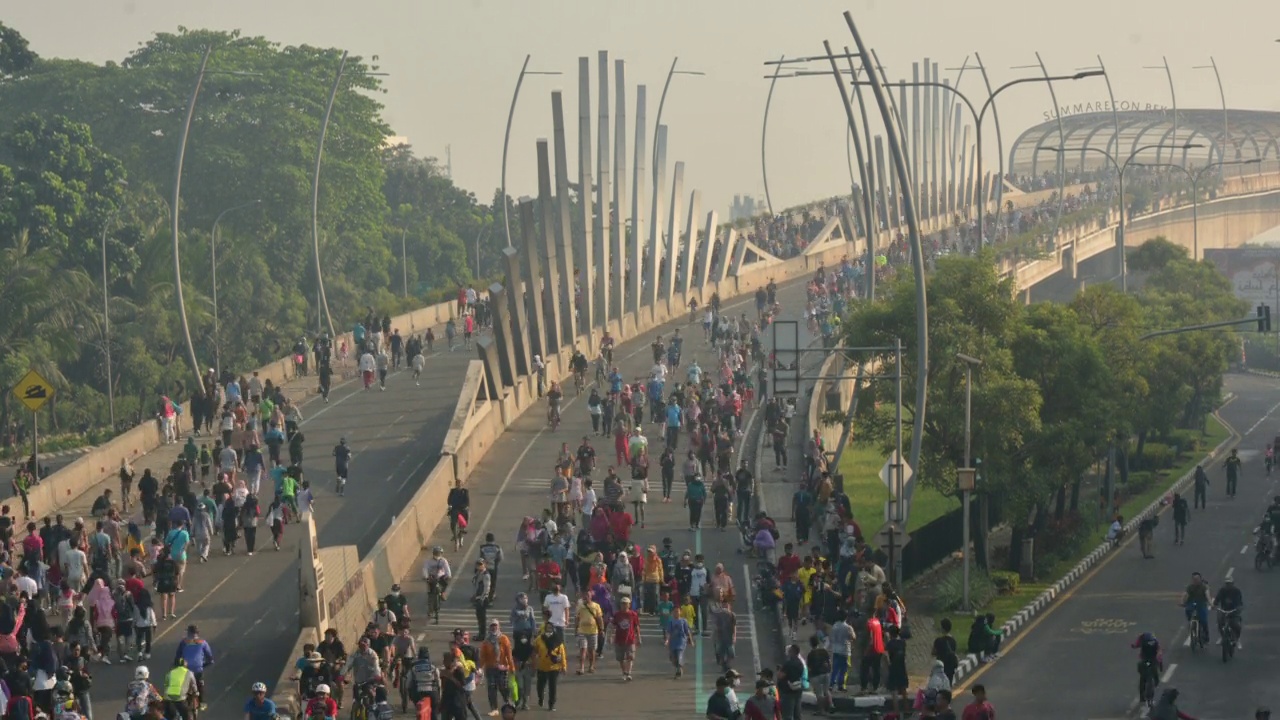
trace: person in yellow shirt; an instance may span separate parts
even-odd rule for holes
[[[687,594],[682,599],[682,603],[679,609],[679,614],[688,624],[690,628],[696,628],[697,610],[693,602],[693,598]]]
[[[547,709],[553,711],[556,705],[558,677],[567,670],[567,660],[564,645],[558,638],[555,627],[546,622],[534,642],[534,649],[536,660],[537,680],[536,687],[539,707],[543,707],[544,698],[547,702]]]
[[[575,612],[576,616],[575,621],[576,635],[579,659],[579,667],[575,674],[594,673],[596,657],[596,648],[598,636],[603,628],[603,613],[601,608],[596,602],[592,601],[588,592],[584,591],[580,593]]]
[[[809,616],[809,610],[812,599],[812,578],[817,573],[817,569],[814,565],[812,556],[806,556],[802,566],[796,573],[797,578],[804,589],[804,594],[801,602],[800,615],[803,619]]]

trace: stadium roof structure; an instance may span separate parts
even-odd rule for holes
[[[1038,175],[1055,168],[1058,153],[1039,149],[1064,147],[1069,151],[1063,155],[1066,169],[1090,170],[1111,165],[1106,152],[1122,163],[1139,148],[1147,148],[1136,155],[1139,162],[1205,165],[1210,162],[1258,159],[1280,160],[1280,112],[1273,111],[1221,109],[1179,109],[1175,115],[1167,110],[1149,111],[1088,112],[1061,117],[1063,138],[1059,137],[1059,120],[1055,118],[1029,128],[1014,141],[1009,152],[1007,171],[1019,175]],[[1188,144],[1200,144],[1202,148],[1183,148]]]

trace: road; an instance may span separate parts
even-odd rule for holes
[[[1238,444],[1244,464],[1237,497],[1228,499],[1220,461],[1208,468],[1211,480],[1207,508],[1193,511],[1184,546],[1173,545],[1173,523],[1168,511],[1162,517],[1153,541],[1155,559],[1144,560],[1132,538],[1066,593],[1061,601],[1015,637],[1002,657],[966,680],[966,684],[983,683],[1000,716],[1087,719],[1138,717],[1136,654],[1128,645],[1142,632],[1153,632],[1165,647],[1165,686],[1180,689],[1180,709],[1198,718],[1250,718],[1258,705],[1280,706],[1280,688],[1275,683],[1274,669],[1280,658],[1280,626],[1269,613],[1280,586],[1280,571],[1258,572],[1253,567],[1252,531],[1277,489],[1280,474],[1267,478],[1261,453],[1280,425],[1280,391],[1274,379],[1250,375],[1230,375],[1225,386],[1237,396],[1220,414],[1243,437]],[[1223,665],[1219,648],[1211,645],[1206,653],[1193,654],[1187,643],[1186,621],[1178,604],[1192,572],[1202,572],[1216,592],[1224,577],[1231,575],[1247,600],[1241,646],[1231,663]],[[1049,699],[1045,692],[1050,683],[1059,691]],[[963,644],[967,626],[958,631]]]
[[[324,546],[355,544],[366,554],[401,505],[409,499],[435,463],[451,419],[467,362],[477,356],[460,348],[455,352],[438,352],[429,358],[420,386],[415,385],[409,371],[392,372],[385,391],[364,391],[358,381],[347,381],[335,387],[327,404],[314,394],[304,401],[302,430],[306,435],[304,467],[317,492],[316,521],[320,541]],[[224,557],[217,537],[208,564],[191,564],[184,593],[178,595],[178,620],[163,621],[156,637],[154,654],[149,663],[154,679],[167,669],[178,641],[189,624],[196,623],[215,651],[216,665],[207,673],[209,718],[238,718],[250,685],[256,681],[275,682],[298,633],[296,574],[296,526],[288,526],[280,552],[272,551],[268,529],[259,530],[259,553],[247,558],[242,540],[237,555]],[[99,715],[114,714],[123,704],[125,686],[132,677],[133,664],[95,667],[94,703]],[[340,498],[334,494],[331,448],[344,436],[355,451],[346,495]],[[148,466],[163,473],[173,456],[157,452],[134,464],[139,473]],[[82,497],[68,516],[88,515],[88,506],[103,487],[115,486],[114,479]]]
[[[438,625],[414,624],[437,659],[454,627],[476,632],[476,619],[469,603],[469,582],[477,552],[486,532],[494,532],[508,559],[500,569],[497,599],[489,615],[506,623],[515,593],[524,587],[519,578],[519,559],[513,540],[522,518],[546,507],[550,475],[562,441],[576,448],[591,428],[584,397],[574,398],[571,389],[562,410],[564,421],[557,432],[549,431],[541,409],[531,410],[508,429],[503,441],[486,455],[469,481],[472,524],[464,550],[447,554],[460,587],[447,598]],[[571,671],[562,681],[557,715],[569,718],[598,718],[606,706],[614,718],[702,715],[719,670],[709,643],[700,640],[686,655],[685,677],[675,681],[655,618],[644,617],[633,682],[624,685],[610,647],[593,677],[575,677],[576,650],[570,633]],[[671,505],[662,504],[660,474],[655,463],[661,447],[660,431],[651,424],[645,429],[655,459],[645,527],[633,529],[633,542],[661,547],[663,537],[671,537],[678,552],[686,548],[706,556],[708,570],[721,561],[734,580],[739,627],[735,667],[748,678],[743,687],[748,688],[761,654],[775,644],[753,612],[749,577],[755,569],[739,551],[740,541],[737,531],[716,532],[709,502],[703,514],[703,530],[691,533],[678,479]],[[649,345],[657,333],[668,339],[677,326],[686,337],[684,365],[695,356],[704,368],[715,368],[713,352],[703,340],[700,326],[688,325],[686,318],[620,345],[614,356],[625,378],[644,376],[653,363]],[[417,617],[424,613],[426,598],[420,567],[428,556],[425,552],[403,583]],[[784,319],[795,319],[795,310],[804,307],[804,285],[795,282],[778,290]],[[611,438],[593,437],[600,464],[599,478],[615,458]],[[754,314],[753,299],[726,304],[725,312]],[[433,537],[431,545],[449,546],[447,523]],[[475,699],[480,712],[489,710],[482,691]],[[687,436],[681,433],[680,450],[687,448]],[[801,344],[810,340],[802,327]]]

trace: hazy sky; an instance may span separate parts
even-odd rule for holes
[[[927,55],[945,67],[958,67],[970,51],[980,52],[996,84],[1038,70],[1013,70],[1012,66],[1033,64],[1038,49],[1052,73],[1068,73],[1104,57],[1118,98],[1167,106],[1170,92],[1163,71],[1143,69],[1166,57],[1172,66],[1179,108],[1220,106],[1212,71],[1192,69],[1214,56],[1223,75],[1228,105],[1239,108],[1280,109],[1280,3],[1275,0],[1078,0],[1054,5],[1043,0],[986,0],[962,3],[937,0],[649,0],[626,3],[609,0],[470,0],[220,0],[202,3],[170,0],[17,0],[7,3],[2,18],[25,34],[40,55],[117,61],[156,31],[174,31],[178,26],[235,29],[284,43],[343,47],[361,56],[378,55],[386,73],[386,116],[397,134],[408,137],[419,153],[443,158],[450,144],[454,179],[487,202],[499,181],[502,136],[514,82],[526,53],[533,54],[531,69],[563,71],[565,76],[527,78],[516,114],[507,187],[513,196],[536,192],[535,139],[551,134],[549,91],[565,89],[571,148],[576,130],[577,57],[592,57],[594,95],[595,54],[601,49],[627,61],[628,107],[633,110],[636,83],[648,85],[650,126],[665,75],[674,55],[684,68],[707,72],[705,77],[675,77],[663,116],[670,129],[669,161],[686,161],[685,187],[702,189],[705,206],[725,211],[734,193],[761,195],[760,128],[767,87],[763,62],[783,55],[820,54],[824,38],[838,48],[851,43],[841,12],[851,10],[867,43],[877,50],[892,80],[910,76],[910,63]],[[780,80],[769,124],[770,184],[778,208],[848,191],[843,112],[831,78]],[[1002,94],[999,105],[1007,143],[1052,107],[1045,86],[1031,85]],[[1106,98],[1104,82],[1099,78],[1058,85],[1059,105]],[[976,99],[981,93],[977,74],[969,73],[960,87]],[[994,133],[989,129],[988,159],[994,160]]]

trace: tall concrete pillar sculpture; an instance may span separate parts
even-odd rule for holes
[[[967,187],[969,183],[968,153],[969,143],[969,127],[964,125],[958,147],[959,153],[958,167],[956,177],[956,205],[958,210],[962,212],[964,216],[968,218]]]
[[[678,261],[680,257],[680,228],[681,210],[680,206],[683,189],[684,161],[677,161],[675,165],[672,188],[670,211],[667,221],[667,234],[668,238],[664,255],[665,263],[661,277],[661,297],[665,297],[669,302],[674,293]]]
[[[718,264],[713,268],[712,281],[717,284],[724,282],[733,263],[733,258],[737,258],[737,245],[746,243],[739,243],[736,231],[731,225],[727,231],[726,237],[718,259]]]
[[[908,97],[907,94],[907,87],[904,85],[898,88],[899,92],[899,107],[905,110]],[[903,139],[903,145],[905,151],[906,140],[908,133],[904,126],[900,134]],[[897,212],[902,213],[902,203],[901,196],[899,196],[897,206]],[[911,175],[910,182],[905,185],[910,187],[914,187],[915,178]],[[912,160],[908,155],[906,159],[909,173],[911,170],[910,164]]]
[[[952,179],[949,197],[949,212],[953,214],[957,212],[959,204],[957,199],[961,176],[959,167],[962,156],[963,145],[961,145],[961,137],[963,125],[962,107],[956,103],[952,108],[953,113],[951,139],[951,154],[949,160],[951,170],[950,175]]]
[[[950,150],[951,124],[950,99],[951,95],[950,91],[943,91],[947,97],[944,98],[944,105],[941,112],[942,124],[941,146],[942,150],[941,154],[940,183],[941,191],[939,203],[939,215],[947,220],[949,210],[950,184],[949,169],[952,159]],[[942,80],[945,85],[950,86],[950,79]]]
[[[706,288],[709,282],[713,256],[715,248],[718,219],[717,211],[710,211],[707,216],[702,249],[700,267],[697,273],[696,284],[697,288]],[[704,302],[707,298],[701,298]]]
[[[665,125],[658,125],[655,131],[655,142],[657,165],[652,172],[654,181],[652,211],[650,217],[650,228],[648,254],[646,265],[645,283],[647,283],[646,302],[651,308],[655,306],[659,295],[658,284],[658,273],[663,251],[662,226],[664,217],[661,213],[662,209],[662,198],[665,186],[665,168],[667,144],[667,129]]]
[[[646,85],[637,85],[637,92],[632,195],[631,209],[632,215],[632,224],[628,258],[630,269],[630,278],[627,309],[638,319],[642,301],[642,281],[645,276],[645,264],[643,260],[643,240],[645,236],[645,217],[648,206],[645,192],[646,188],[645,159],[648,155],[646,140]]]
[[[877,178],[879,186],[876,190],[881,197],[888,197],[889,190],[886,184],[886,175],[889,176],[888,181],[892,182],[897,173],[890,172],[881,172]],[[876,165],[881,168],[887,167],[884,163],[884,141],[883,136],[878,135],[874,138]],[[896,239],[894,231],[898,228],[899,216],[895,213],[891,213],[884,230],[888,233],[890,244]]]
[[[554,211],[557,218],[557,236],[558,248],[556,270],[561,282],[553,289],[563,315],[560,319],[561,336],[571,340],[576,334],[573,315],[575,285],[574,238],[569,182],[569,162],[567,158],[567,146],[562,93],[555,90],[552,95],[553,130],[555,161],[555,183],[556,201]]]
[[[938,200],[942,195],[942,184],[938,182],[942,161],[942,134],[945,123],[941,122],[942,116],[942,87],[933,87],[933,140],[933,205],[933,217],[938,218]],[[941,82],[942,77],[938,70],[938,64],[933,62],[933,82]],[[936,222],[933,227],[938,227]]]
[[[623,300],[628,292],[625,280],[627,257],[625,245],[627,236],[626,221],[629,217],[626,169],[626,108],[625,63],[621,60],[615,60],[615,109],[612,225],[612,258],[610,279],[614,286],[610,296],[611,304],[608,317],[620,321],[627,303]]]
[[[546,356],[546,318],[543,311],[543,277],[540,246],[535,219],[535,204],[532,198],[520,197],[521,237],[525,260],[523,272],[524,288],[524,301],[519,304],[528,308],[530,315],[527,319],[529,356],[538,355]],[[523,311],[517,311],[517,322],[521,317]]]
[[[924,195],[922,144],[921,117],[921,101],[923,88],[918,84],[922,81],[920,63],[912,62],[912,82],[915,83],[912,88],[910,141],[911,149],[908,159],[912,170],[914,197],[920,200]]]
[[[695,189],[691,195],[682,256],[683,264],[679,289],[687,294],[692,288],[693,271],[696,260],[696,253],[698,245],[698,228],[696,223],[699,218],[700,200],[700,191]]]
[[[589,336],[595,320],[594,308],[595,252],[593,231],[596,226],[594,215],[592,166],[590,94],[590,58],[579,57],[579,205],[581,230],[575,254],[578,298],[580,296],[577,332]]]
[[[498,325],[511,327],[511,344],[513,349],[514,361],[513,371],[517,377],[529,373],[531,355],[525,297],[525,287],[522,276],[518,250],[514,247],[503,248],[506,286],[506,309],[505,313],[499,308],[495,310],[497,317],[494,322]],[[533,212],[530,206],[529,227],[533,226]],[[525,218],[519,216],[523,224]],[[496,307],[502,304],[494,303]]]
[[[597,179],[595,245],[595,324],[607,327],[610,317],[611,294],[615,292],[612,270],[611,202],[612,196],[610,180],[609,75],[608,51],[600,51],[598,57],[598,75],[599,95],[597,102],[599,110],[597,136]],[[588,330],[589,337],[593,334]]]
[[[564,307],[560,297],[561,278],[556,264],[563,261],[559,258],[559,242],[555,228],[555,218],[548,142],[544,139],[538,139],[537,145],[539,204],[541,211],[541,236],[543,248],[537,252],[544,257],[546,265],[541,276],[535,276],[534,283],[535,288],[540,288],[540,295],[544,300],[545,333],[544,358],[556,354],[565,341],[563,334],[562,313],[573,309]]]
[[[495,312],[493,337],[496,343],[498,354],[501,383],[506,386],[515,387],[518,375],[516,368],[514,329],[510,321],[510,316],[505,288],[501,284],[493,283],[489,289],[491,306]]]
[[[920,142],[922,146],[920,150],[920,201],[916,205],[920,210],[920,220],[927,220],[932,217],[933,202],[929,201],[933,195],[933,183],[929,182],[933,168],[933,112],[933,87],[920,87],[920,93],[924,96],[920,105]],[[933,61],[925,57],[924,62],[924,82],[933,82]]]

